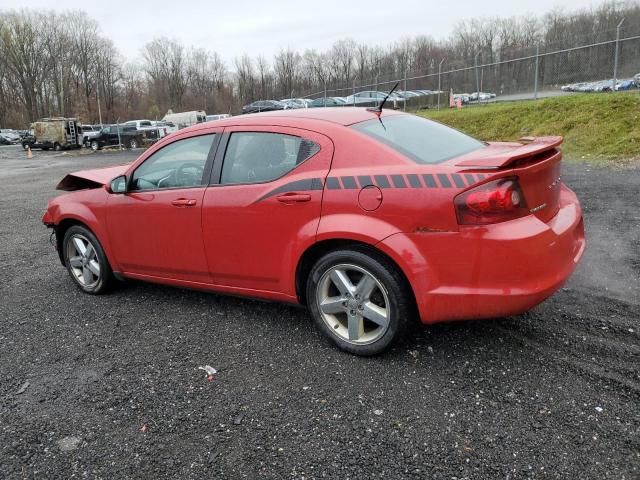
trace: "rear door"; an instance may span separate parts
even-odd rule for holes
[[[203,235],[208,263],[214,284],[239,288],[295,294],[291,272],[293,263],[300,248],[314,240],[320,216],[323,183],[329,171],[333,153],[333,144],[328,138],[315,132],[287,127],[235,127],[227,128],[216,158],[212,185],[206,190],[203,202]]]

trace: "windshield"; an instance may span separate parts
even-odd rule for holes
[[[402,115],[386,118],[376,118],[353,125],[353,128],[387,145],[417,163],[422,164],[436,164],[466,154],[484,147],[483,143],[458,131],[424,118],[413,115]]]

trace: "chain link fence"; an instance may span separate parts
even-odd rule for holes
[[[401,91],[423,91],[427,93],[388,104],[397,108],[415,109],[424,108],[445,108],[450,106],[453,92],[454,104],[475,104],[488,102],[533,99],[566,94],[573,92],[624,90],[640,88],[640,78],[633,79],[640,71],[640,28],[624,30],[620,25],[614,32],[602,32],[597,35],[590,35],[589,43],[574,47],[562,48],[548,43],[517,50],[479,51],[470,59],[449,62],[447,58],[433,60],[427,72],[408,72],[400,78],[396,75],[379,75],[364,82],[338,83],[327,84],[323,90],[308,94],[304,98],[346,97],[362,91],[389,91],[396,83]]]

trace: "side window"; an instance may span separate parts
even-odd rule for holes
[[[302,162],[316,154],[320,149],[319,145],[309,140],[285,134],[260,132],[238,132],[231,134],[223,162],[221,184],[260,183],[274,180],[286,174]]]
[[[169,188],[185,188],[203,185],[203,178],[207,159],[216,134],[211,134],[184,139],[174,142],[161,149],[148,158],[134,171],[131,183],[130,190],[151,190]]]

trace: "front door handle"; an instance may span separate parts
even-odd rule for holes
[[[276,197],[277,201],[285,204],[289,204],[307,202],[311,200],[311,194],[303,194],[291,192]]]
[[[195,199],[187,199],[181,198],[179,199],[174,200],[170,203],[174,206],[179,207],[186,207],[195,206],[197,202],[196,201]]]

